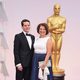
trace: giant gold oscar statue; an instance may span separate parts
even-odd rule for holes
[[[62,43],[62,34],[64,33],[66,24],[66,20],[65,17],[60,16],[60,10],[61,6],[59,4],[55,4],[53,10],[54,8],[54,14],[52,16],[48,17],[47,22],[49,29],[49,33],[50,31],[53,43],[53,47],[52,56],[52,65],[53,73],[56,74],[64,74],[64,70],[59,68],[60,54]]]

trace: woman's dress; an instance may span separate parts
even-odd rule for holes
[[[35,52],[33,57],[32,64],[32,69],[31,80],[40,80],[38,79],[39,67],[39,61],[44,61],[46,54],[46,45],[49,38],[50,37],[45,36],[47,37],[42,38],[38,38],[35,40],[34,47],[34,52]],[[50,67],[52,66],[48,67],[50,74],[49,76],[48,74],[48,80],[53,80],[53,78],[52,67]],[[50,58],[50,60],[51,60],[51,59]]]

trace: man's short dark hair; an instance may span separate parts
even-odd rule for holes
[[[23,19],[21,22],[21,25],[22,27],[24,22],[29,22],[29,23],[31,22],[27,19]]]
[[[45,23],[40,23],[37,27],[37,31],[39,34],[39,30],[41,26],[45,26],[44,27],[46,31],[46,35],[49,33],[48,29],[48,25]]]

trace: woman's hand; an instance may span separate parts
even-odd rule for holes
[[[44,69],[46,66],[46,64],[44,63],[39,67],[42,69]]]

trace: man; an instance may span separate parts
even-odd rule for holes
[[[30,73],[31,69],[31,66],[32,58],[34,51],[33,45],[34,43],[34,39],[35,39],[33,35],[29,34],[30,26],[30,21],[26,19],[25,19],[21,21],[21,25],[23,30],[21,33],[15,35],[14,44],[14,54],[16,69],[16,80],[24,80],[22,79],[26,80],[30,80],[30,79],[31,71]]]
[[[52,57],[52,63],[53,71],[54,75],[56,73],[62,73],[64,72],[60,69],[59,68],[60,52],[62,44],[62,34],[64,33],[66,24],[66,19],[64,17],[60,16],[60,5],[59,4],[55,4],[54,7],[54,14],[47,19],[47,23],[49,28],[49,31],[51,34],[52,39],[53,43],[53,50],[52,54],[53,52]]]

